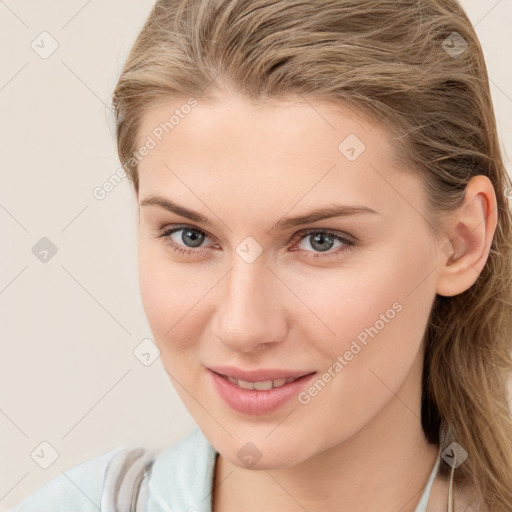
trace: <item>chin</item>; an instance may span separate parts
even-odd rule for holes
[[[304,451],[304,444],[296,439],[292,439],[290,443],[284,444],[282,439],[277,436],[273,439],[267,437],[269,428],[265,427],[265,433],[260,436],[240,435],[235,438],[228,440],[224,439],[217,449],[222,456],[232,464],[245,469],[268,470],[285,468],[297,465],[314,454]],[[239,433],[244,430],[238,430]]]

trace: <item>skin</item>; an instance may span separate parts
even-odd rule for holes
[[[424,217],[428,207],[419,178],[412,171],[396,169],[391,163],[388,133],[382,125],[371,123],[344,106],[296,98],[257,106],[237,97],[225,95],[216,102],[200,102],[139,164],[139,280],[144,309],[166,370],[184,404],[219,454],[215,467],[213,512],[291,511],[413,512],[437,457],[439,446],[427,444],[420,421],[423,338],[436,293],[449,296],[462,293],[475,282],[487,259],[497,220],[495,195],[491,182],[481,175],[470,180],[463,205],[446,220],[446,233],[435,240]],[[403,307],[306,406],[293,399],[270,415],[250,416],[233,411],[215,392],[206,366],[227,364],[247,369],[267,367],[325,372],[366,327],[371,326],[397,302]],[[364,205],[379,212],[320,220],[276,234],[269,231],[280,218],[299,215],[332,203]],[[198,249],[178,230],[171,236],[176,245],[200,252],[180,256],[156,233],[170,224],[184,224],[207,236]],[[209,217],[211,226],[195,222],[155,205],[140,206],[142,200],[155,193]],[[174,109],[185,103],[186,97],[153,107],[143,118],[138,136],[139,145]],[[350,251],[338,240],[324,253],[304,231],[309,228],[324,229],[359,240]],[[355,161],[350,161],[337,149],[340,143],[353,132],[367,147]],[[235,249],[248,235],[257,241],[263,252],[250,264]],[[247,468],[236,454],[249,441],[263,454],[257,463]],[[431,510],[444,510],[447,488],[437,481],[432,492]]]

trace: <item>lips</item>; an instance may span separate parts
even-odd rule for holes
[[[286,370],[269,369],[249,372],[227,367],[210,367],[208,373],[217,392],[224,402],[237,412],[248,415],[255,415],[270,414],[278,409],[295,397],[315,378],[315,372],[301,372]],[[251,380],[239,379],[231,375],[227,376],[220,371],[246,377],[247,378],[268,380]],[[277,375],[284,376],[278,379],[266,379]]]
[[[237,379],[231,376],[220,375],[223,377],[242,388],[251,390],[253,389],[262,391],[263,390],[268,390],[268,389],[281,387],[286,384],[290,383],[296,380],[301,377],[295,377],[276,379],[270,379],[266,381],[254,381],[256,382],[241,380],[243,379]]]
[[[302,371],[298,370],[274,369],[270,369],[243,370],[235,367],[225,366],[210,366],[209,369],[218,374],[247,382],[263,382],[273,380],[271,381],[282,379],[296,379],[316,372],[313,370],[306,370]]]

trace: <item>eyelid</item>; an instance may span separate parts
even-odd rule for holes
[[[326,255],[320,252],[304,251],[309,254],[309,258],[337,256],[340,253],[345,252],[356,247],[359,243],[358,239],[350,234],[333,229],[321,227],[310,227],[304,228],[296,232],[291,236],[286,245],[295,244],[296,240],[300,241],[313,233],[321,232],[327,234],[332,234],[344,244],[345,248],[331,251],[326,251]],[[204,246],[193,248],[181,245],[169,240],[171,234],[186,228],[205,234],[207,238],[217,240],[217,238],[204,229],[185,223],[180,223],[176,224],[165,224],[154,236],[158,238],[164,238],[163,242],[171,246],[173,249],[191,254],[196,253],[200,253],[207,248],[212,246]],[[294,252],[298,249],[294,249],[290,252]]]
[[[208,238],[212,240],[217,240],[217,238],[209,233],[209,232],[203,229],[190,224],[180,223],[176,224],[170,223],[172,224],[167,224],[162,227],[155,233],[154,232],[154,237],[159,238],[166,238],[175,232],[184,229],[191,229],[199,232],[204,234]],[[199,247],[194,250],[198,251],[206,247]],[[193,250],[193,248],[187,248]]]
[[[332,229],[319,226],[315,227],[304,228],[295,232],[289,239],[288,243],[292,242],[311,233],[318,232],[327,232],[345,239],[354,243],[358,241],[356,237],[347,233]],[[167,233],[181,229],[189,228],[205,234],[209,239],[216,239],[216,237],[202,228],[189,224],[184,223],[172,224],[173,223],[162,226],[154,236],[156,237],[163,236],[164,233]]]
[[[322,232],[335,235],[335,236],[350,242],[356,243],[357,239],[353,236],[347,233],[336,230],[330,228],[316,227],[306,228],[298,231],[290,237],[290,242],[294,241],[298,238],[302,238],[312,233]]]

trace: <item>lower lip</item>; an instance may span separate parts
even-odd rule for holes
[[[209,370],[216,388],[219,394],[230,407],[240,413],[254,415],[261,415],[271,413],[299,394],[302,389],[312,380],[316,373],[304,376],[294,381],[277,388],[272,388],[268,390],[249,390],[242,388],[220,375],[210,370]]]

